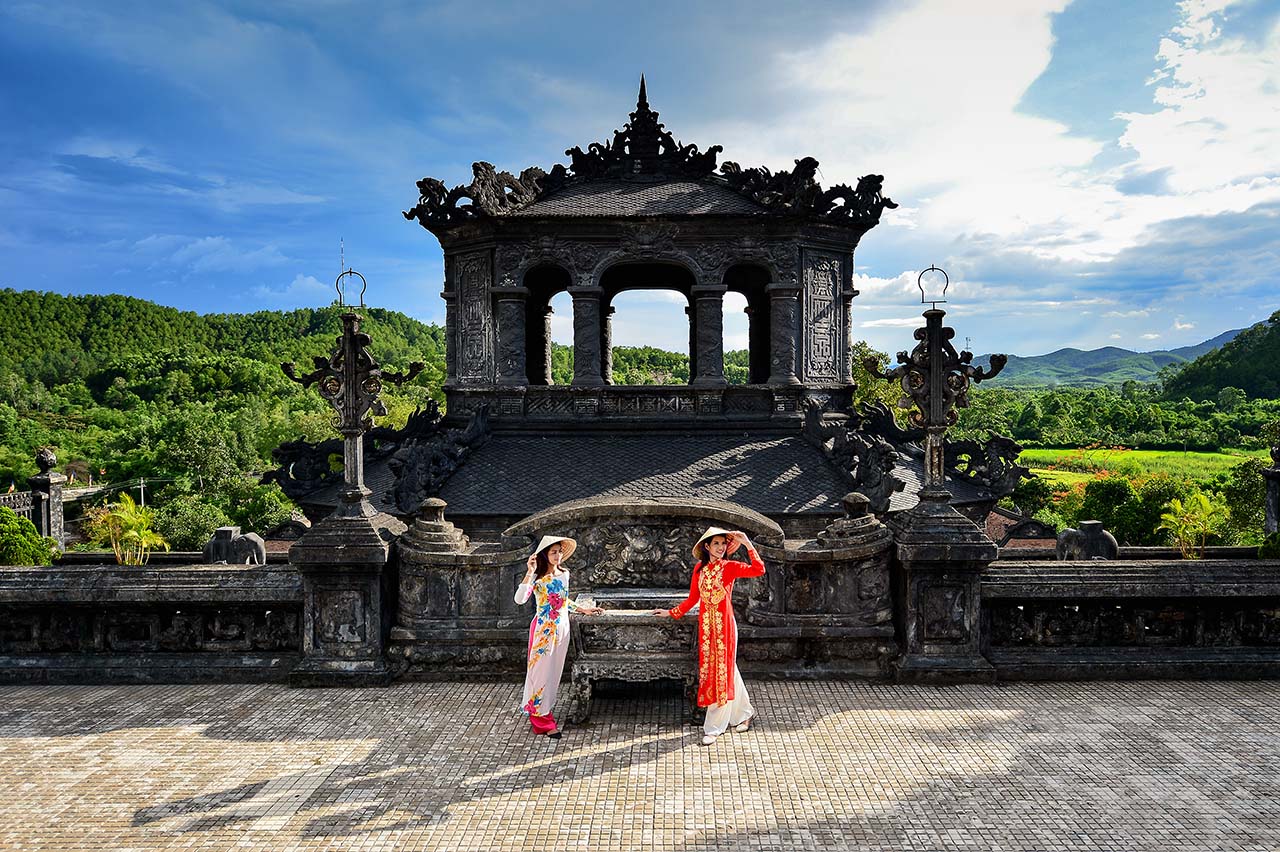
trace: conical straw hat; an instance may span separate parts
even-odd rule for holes
[[[736,552],[742,544],[745,537],[744,533],[712,526],[705,531],[692,548],[693,555],[700,561],[706,561],[706,551],[704,545],[706,541],[718,535],[726,536],[729,540],[725,553],[726,557]]]
[[[559,543],[562,545],[562,552],[561,561],[562,563],[568,559],[576,549],[577,544],[574,538],[544,535],[533,553],[536,556],[554,544]]]

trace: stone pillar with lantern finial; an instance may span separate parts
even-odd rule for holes
[[[373,426],[373,416],[387,414],[379,395],[384,383],[403,384],[418,374],[424,365],[415,361],[403,375],[382,370],[368,349],[372,339],[360,329],[361,318],[347,301],[343,284],[364,276],[348,268],[336,280],[343,329],[331,356],[313,358],[314,371],[300,376],[291,362],[281,365],[288,378],[308,388],[313,385],[335,411],[334,425],[343,437],[344,486],[335,512],[317,523],[289,549],[290,563],[302,573],[304,592],[303,660],[289,673],[291,686],[380,686],[390,681],[390,672],[382,651],[391,615],[385,604],[394,541],[407,528],[402,522],[378,510],[369,502],[370,490],[364,483],[363,435]],[[364,307],[362,288],[359,307]]]
[[[924,430],[925,478],[916,506],[891,521],[896,545],[894,571],[895,607],[902,652],[894,667],[898,682],[933,683],[991,681],[996,671],[981,653],[980,573],[998,554],[998,548],[983,529],[953,508],[945,480],[945,432],[958,421],[956,407],[967,407],[969,385],[996,376],[1007,362],[1006,355],[992,355],[989,368],[973,366],[971,352],[957,352],[951,342],[955,331],[941,323],[946,312],[937,308],[946,287],[934,299],[926,295],[923,279],[927,272],[946,273],[932,266],[918,278],[923,302],[933,303],[923,314],[926,325],[913,332],[918,345],[910,352],[897,353],[898,366],[882,373],[873,358],[863,363],[871,374],[900,385],[903,392],[898,407],[910,409],[910,424]]]

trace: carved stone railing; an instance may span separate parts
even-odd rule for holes
[[[287,565],[247,566],[168,566],[64,565],[50,568],[0,567],[0,682],[79,683],[112,682],[210,682],[283,680],[300,658],[302,603],[301,577]]]
[[[814,387],[772,387],[759,385],[706,388],[683,385],[642,385],[638,386],[607,386],[587,388],[576,386],[534,386],[519,388],[476,388],[456,387],[446,391],[451,419],[486,406],[495,424],[516,419],[543,421],[598,419],[653,421],[710,420],[796,420],[802,417],[806,400],[812,400],[825,410],[836,411],[849,407],[852,388],[848,386]]]
[[[32,492],[28,491],[0,494],[0,507],[9,508],[19,516],[31,520],[33,512]]]
[[[1280,674],[1280,562],[1264,560],[1122,560],[1103,562],[998,561],[982,573],[984,654],[993,664],[1000,679],[1061,679],[1155,677],[1275,677]]]

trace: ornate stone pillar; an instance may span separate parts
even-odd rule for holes
[[[605,384],[613,385],[612,319],[616,309],[611,305],[603,312],[602,325],[603,379]]]
[[[1264,525],[1264,530],[1267,535],[1280,531],[1280,446],[1271,448],[1272,468],[1262,470],[1266,485]]]
[[[691,382],[697,374],[697,328],[696,313],[692,304],[684,308],[684,312],[688,320],[689,332],[688,338],[689,368],[689,378]]]
[[[510,386],[524,386],[528,384],[526,360],[526,302],[528,290],[522,287],[494,288],[497,301],[498,336],[498,384]]]
[[[853,384],[852,358],[853,354],[852,329],[852,300],[860,293],[855,289],[850,288],[841,291],[841,315],[840,319],[842,327],[840,338],[842,350],[840,354],[840,379],[844,384]]]
[[[771,311],[770,359],[771,369],[769,384],[788,385],[800,384],[796,371],[798,328],[798,299],[801,288],[795,283],[772,283],[766,289],[769,294]]]
[[[458,324],[457,296],[455,291],[449,289],[446,281],[446,289],[439,294],[446,304],[446,351],[445,355],[446,365],[446,384],[453,384],[457,377],[457,346]]]
[[[569,291],[573,299],[574,323],[574,386],[585,387],[601,387],[604,383],[601,373],[602,361],[601,353],[602,329],[601,302],[603,290],[599,287],[571,287]]]
[[[552,344],[553,324],[553,308],[549,303],[544,310],[543,338],[544,342],[543,357],[544,362],[543,369],[544,379],[542,383],[546,385],[553,385],[553,348]]]
[[[64,544],[63,493],[66,476],[53,470],[56,459],[52,451],[46,448],[36,453],[36,462],[40,472],[27,480],[31,492],[32,508],[31,519],[39,535],[55,539],[60,549]]]
[[[697,370],[691,381],[691,385],[701,387],[722,387],[727,384],[724,375],[723,319],[723,298],[727,288],[723,285],[697,285],[693,289],[697,322],[696,334]]]

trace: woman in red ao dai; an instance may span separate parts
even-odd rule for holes
[[[737,628],[732,605],[733,582],[738,579],[761,576],[765,573],[765,565],[745,533],[710,527],[692,549],[698,561],[694,568],[689,595],[684,601],[669,610],[654,610],[654,615],[681,618],[697,603],[699,607],[698,623],[699,673],[698,705],[707,708],[702,745],[709,745],[730,727],[739,732],[748,730],[755,713],[736,663]],[[746,548],[751,563],[725,559],[741,547]]]

